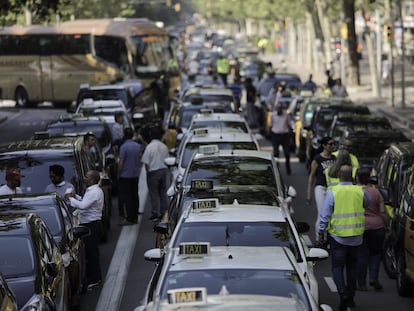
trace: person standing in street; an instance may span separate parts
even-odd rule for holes
[[[149,193],[149,197],[152,205],[150,220],[159,221],[167,209],[167,196],[168,168],[164,162],[164,160],[170,155],[167,146],[161,141],[163,134],[163,129],[159,127],[155,127],[150,131],[151,141],[146,147],[142,156],[142,161],[145,165],[147,176],[147,182]]]
[[[251,78],[246,78],[245,82],[246,100],[246,111],[248,123],[251,128],[257,128],[257,117],[255,104],[257,96],[257,92],[255,86],[254,88],[253,82]]]
[[[72,207],[79,209],[79,218],[80,224],[89,228],[90,230],[90,235],[84,237],[85,248],[86,270],[87,283],[88,283],[87,289],[91,290],[101,285],[102,281],[101,267],[100,264],[99,243],[102,235],[102,213],[104,202],[104,194],[99,185],[100,176],[99,171],[89,170],[84,178],[87,188],[83,197],[83,198],[72,193],[66,193],[64,198],[69,200]]]
[[[65,193],[69,192],[71,193],[75,193],[75,189],[74,185],[67,181],[66,182],[64,176],[65,172],[64,167],[60,165],[56,164],[49,166],[49,177],[51,181],[51,183],[45,188],[45,192],[54,192],[58,193],[61,197],[64,197]]]
[[[142,164],[140,159],[142,151],[140,144],[133,140],[134,133],[131,128],[124,128],[124,143],[120,146],[118,169],[118,178],[119,192],[118,199],[119,217],[124,218],[120,225],[128,225],[137,223],[139,206],[138,186],[140,173]],[[123,209],[125,204],[125,210]]]
[[[18,169],[9,169],[6,173],[5,180],[6,178],[6,184],[2,185],[0,188],[0,195],[6,195],[21,194],[23,193],[21,187],[20,189],[21,182],[21,178],[25,176],[21,175],[20,170]]]
[[[304,83],[303,88],[304,86],[304,89],[311,91],[313,93],[315,93],[317,88],[317,86],[315,82],[313,80],[313,76],[314,75],[310,74],[308,80]]]
[[[124,134],[124,116],[122,112],[118,111],[119,112],[116,112],[114,116],[115,122],[113,125],[111,129],[112,137],[112,143],[117,146],[119,147],[122,143]]]
[[[331,153],[336,157],[338,157],[338,153],[342,150],[344,150],[348,151],[351,161],[353,169],[354,175],[355,178],[356,171],[359,169],[359,163],[358,159],[356,155],[352,153],[353,146],[353,142],[351,139],[347,138],[341,138],[339,143],[338,150],[337,150]]]
[[[353,184],[352,171],[352,166],[348,165],[344,165],[340,168],[339,177],[339,184],[328,190],[321,211],[318,231],[320,244],[324,245],[326,240],[325,237],[327,231],[332,261],[332,273],[340,298],[338,310],[343,311],[356,306],[354,300],[357,279],[358,253],[359,248],[363,241],[364,227],[365,223],[364,208],[368,206],[369,202],[369,195],[359,186]]]
[[[217,72],[221,78],[225,87],[227,87],[228,83],[228,75],[230,72],[230,64],[229,60],[226,56],[222,55],[221,54],[219,58],[217,61]]]
[[[332,95],[338,97],[347,97],[348,95],[346,88],[342,83],[342,80],[339,78],[337,78],[335,84],[332,88]]]
[[[306,201],[307,205],[311,205],[312,193],[312,189],[314,186],[314,196],[316,204],[317,209],[317,213],[315,225],[316,241],[317,242],[319,238],[318,232],[319,222],[319,218],[323,203],[326,195],[327,187],[327,183],[325,175],[325,170],[335,162],[336,157],[332,155],[332,151],[334,150],[335,146],[334,140],[330,137],[323,137],[321,140],[321,145],[323,149],[321,153],[316,155],[313,159],[310,166],[310,171],[308,179],[307,188]]]
[[[290,159],[290,138],[289,134],[291,121],[290,116],[283,108],[283,103],[277,102],[275,106],[275,110],[271,113],[270,127],[269,131],[271,134],[271,141],[272,141],[274,157],[279,158],[279,147],[282,146],[284,152],[285,160],[285,165],[287,174],[290,175],[291,174]]]
[[[370,168],[362,168],[358,170],[357,177],[358,184],[363,186],[364,190],[369,194],[370,200],[370,204],[365,210],[365,224],[364,239],[359,251],[358,268],[357,289],[361,291],[367,291],[366,281],[367,273],[369,271],[369,285],[373,287],[377,291],[382,291],[382,286],[378,279],[383,245],[385,237],[385,227],[389,220],[388,214],[386,212],[382,195],[370,182]]]

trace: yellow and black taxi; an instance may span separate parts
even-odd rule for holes
[[[83,195],[86,188],[84,181],[84,177],[87,171],[96,169],[95,162],[85,150],[82,137],[74,136],[76,137],[58,137],[39,139],[35,139],[6,143],[0,145],[0,180],[5,180],[5,174],[9,168],[18,168],[23,176],[20,187],[24,194],[33,194],[44,193],[47,185],[51,183],[49,176],[49,168],[51,165],[58,164],[64,167],[65,173],[65,179],[74,185],[76,194]],[[101,178],[100,185],[105,195],[105,202],[102,214],[103,230],[103,240],[105,241],[109,231],[112,199],[111,201],[111,183],[107,175],[101,173]]]
[[[56,194],[26,195],[22,195],[8,196],[0,196],[0,217],[11,215],[23,215],[33,213],[39,216],[46,225],[59,248],[65,269],[69,279],[71,297],[71,303],[73,307],[79,307],[80,301],[80,297],[85,276],[85,255],[84,244],[80,238],[89,234],[89,228],[77,225],[78,221],[72,214],[64,199]]]
[[[70,310],[70,287],[63,261],[59,248],[43,221],[35,214],[7,214],[0,216],[0,264],[0,270],[15,295],[19,310],[27,311],[32,310]]]
[[[0,311],[17,311],[18,309],[14,293],[12,291],[8,285],[2,273],[0,271]]]
[[[387,229],[383,249],[383,263],[384,269],[389,277],[395,279],[398,275],[403,276],[401,269],[404,263],[408,265],[413,262],[409,258],[409,254],[405,254],[405,247],[409,245],[410,224],[409,220],[412,219],[412,202],[411,198],[413,191],[413,184],[412,167],[414,163],[414,142],[402,142],[404,143],[393,144],[383,152],[372,173],[377,177],[377,186],[383,195],[385,205],[391,219]],[[401,272],[396,272],[398,268]],[[402,289],[401,293],[405,292]],[[413,271],[411,264],[411,271]]]
[[[301,235],[309,230],[309,225],[303,222],[294,222],[289,211],[285,207],[261,205],[241,204],[236,200],[230,204],[220,204],[217,198],[194,200],[187,206],[166,246],[162,249],[148,251],[152,254],[168,252],[183,243],[194,242],[209,242],[211,246],[232,246],[267,247],[280,246],[289,248],[294,256],[303,275],[307,277],[307,283],[314,298],[318,301],[318,285],[313,270],[313,262],[329,257],[325,249],[313,248],[309,250]],[[154,260],[156,255],[151,255]]]
[[[226,300],[230,305],[236,301],[243,302],[249,300],[251,304],[265,302],[273,304],[271,309],[277,309],[286,303],[294,310],[332,310],[327,305],[319,306],[313,297],[296,261],[289,248],[277,247],[210,246],[209,242],[191,242],[180,244],[178,248],[173,249],[164,255],[163,262],[158,265],[148,286],[142,309],[143,311],[146,305],[159,304],[161,309],[175,306],[199,303],[207,306],[221,300],[226,307]],[[146,259],[151,260],[150,256]]]

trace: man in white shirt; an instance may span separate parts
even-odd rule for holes
[[[6,195],[21,194],[23,193],[21,187],[20,189],[21,179],[23,176],[18,169],[9,169],[6,173],[6,184],[0,187],[0,195]]]
[[[83,197],[83,198],[70,192],[65,194],[65,199],[69,199],[72,207],[78,208],[79,212],[79,218],[80,224],[89,228],[92,234],[83,238],[85,245],[86,268],[88,287],[88,291],[100,285],[102,281],[99,251],[99,243],[101,239],[102,231],[102,213],[104,202],[104,194],[99,185],[100,175],[98,171],[91,170],[87,172],[86,176],[84,178],[87,188]]]

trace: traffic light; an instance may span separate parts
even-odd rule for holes
[[[384,35],[386,42],[392,44],[394,40],[394,30],[392,25],[390,24],[385,24],[384,27]]]

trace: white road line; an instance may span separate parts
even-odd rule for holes
[[[95,311],[98,311],[114,310],[113,311],[119,310],[121,303],[132,257],[135,247],[141,222],[142,222],[142,216],[139,216],[138,223],[137,225],[132,225],[123,227],[116,246],[106,277]]]
[[[332,277],[324,277],[325,281],[326,282],[328,286],[332,293],[333,292],[337,292],[337,288],[334,282]]]

